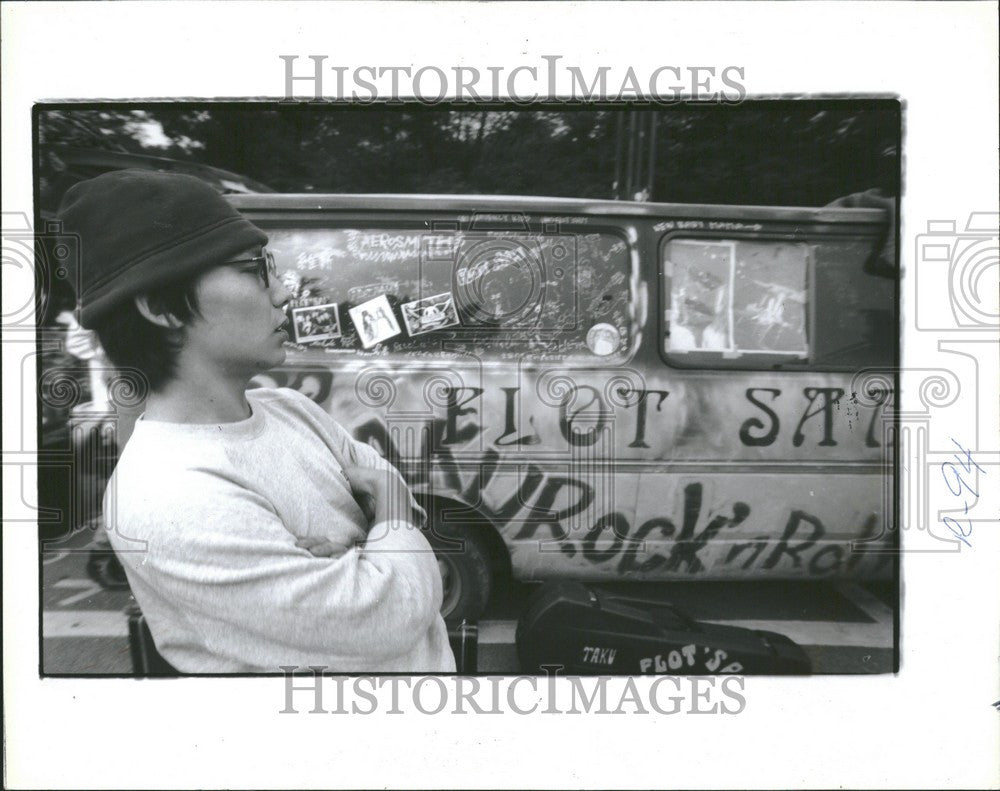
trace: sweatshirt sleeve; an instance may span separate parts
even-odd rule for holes
[[[404,486],[410,501],[412,514],[394,514],[392,519],[410,522],[422,526],[427,523],[427,513],[416,500],[399,471],[370,445],[357,440],[327,412],[298,391],[288,389],[280,391],[307,414],[326,434],[339,451],[338,457],[346,463],[384,471],[388,477],[390,486]]]
[[[442,600],[441,578],[433,553],[421,531],[403,520],[376,524],[363,547],[353,547],[336,558],[316,558],[300,547],[264,498],[223,477],[190,471],[158,486],[155,502],[146,502],[143,513],[159,514],[155,530],[142,531],[149,535],[147,552],[129,562],[130,570],[173,603],[211,649],[229,657],[258,651],[261,644],[275,647],[266,657],[335,657],[363,668],[366,659],[385,660],[408,652],[425,635],[438,615]]]
[[[396,468],[386,460],[371,446],[353,439],[344,429],[340,428],[343,436],[345,456],[357,465],[383,471],[387,477],[389,486],[404,486],[409,499],[411,514],[392,514],[393,520],[405,521],[420,526],[426,525],[427,517],[426,512],[415,499],[411,491]]]

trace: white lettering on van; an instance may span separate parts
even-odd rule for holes
[[[595,664],[611,666],[614,662],[616,654],[616,649],[606,648],[600,647],[584,646],[583,651],[583,661],[591,664]]]
[[[713,221],[705,222],[698,220],[681,220],[675,221],[669,220],[655,223],[653,227],[655,232],[661,232],[679,229],[685,230],[706,228],[710,230],[743,231],[759,232],[764,229],[761,223],[746,223],[735,221]]]

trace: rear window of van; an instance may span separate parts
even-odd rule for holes
[[[894,280],[867,273],[863,265],[872,248],[870,242],[840,239],[809,242],[771,240],[672,238],[661,246],[664,315],[663,352],[669,361],[680,366],[759,368],[792,367],[831,369],[892,365],[896,330]]]

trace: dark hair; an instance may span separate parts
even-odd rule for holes
[[[167,328],[153,323],[143,316],[135,305],[134,299],[130,298],[99,321],[95,329],[101,344],[110,361],[117,367],[137,369],[145,376],[150,391],[159,391],[175,376],[177,358],[183,342],[184,328]],[[195,277],[165,286],[146,295],[149,305],[155,312],[172,314],[183,326],[199,313],[195,286],[202,272]]]

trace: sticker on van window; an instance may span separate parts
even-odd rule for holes
[[[616,327],[607,323],[599,323],[589,328],[586,338],[586,343],[591,352],[599,356],[606,356],[616,353],[621,343],[621,337]]]
[[[394,336],[400,334],[401,331],[386,296],[382,295],[349,309],[349,313],[364,347],[369,348]]]
[[[339,338],[342,336],[340,324],[338,307],[336,303],[323,304],[292,308],[291,313],[295,341],[299,343],[309,343]]]
[[[434,296],[401,304],[402,315],[409,335],[413,336],[439,329],[459,325],[459,320],[455,306],[453,294],[449,291]]]

